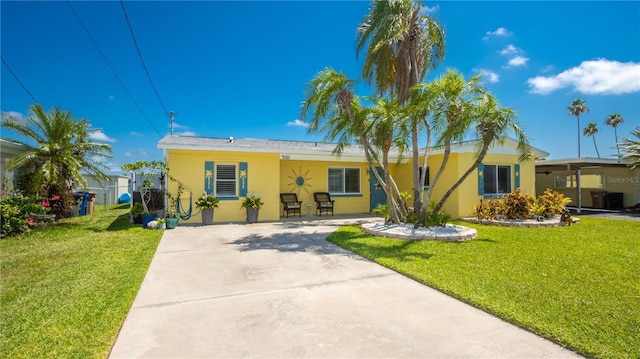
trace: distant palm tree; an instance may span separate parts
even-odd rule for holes
[[[578,121],[578,158],[582,157],[581,156],[580,145],[580,115],[589,111],[589,109],[586,105],[586,101],[581,99],[576,99],[571,102],[571,105],[567,108],[569,116],[576,116]]]
[[[605,124],[614,128],[615,141],[617,150],[618,156],[620,156],[619,141],[618,142],[617,130],[617,126],[622,123],[624,122],[624,120],[621,116],[620,114],[610,114],[605,120]]]
[[[591,122],[584,128],[583,133],[585,136],[589,136],[593,138],[594,146],[595,147],[598,158],[600,158],[599,152],[597,146],[595,138],[595,135],[598,131],[597,124],[593,122]]]
[[[30,107],[32,114],[25,119],[18,118],[9,115],[2,117],[2,127],[11,129],[36,145],[32,146],[26,142],[27,152],[14,158],[7,166],[8,168],[23,167],[30,177],[29,188],[24,188],[28,193],[37,194],[46,197],[60,194],[67,203],[71,198],[71,190],[76,184],[86,188],[87,182],[82,172],[95,176],[99,179],[109,179],[102,169],[109,169],[98,160],[111,157],[111,147],[106,144],[93,142],[88,139],[89,132],[93,131],[86,119],[75,119],[71,117],[71,113],[54,107],[47,113],[39,103]]]
[[[634,161],[632,164],[632,168],[640,166],[640,125],[633,130],[632,129],[631,134],[637,138],[635,140],[630,138],[624,138],[621,144],[623,151],[622,157]]]

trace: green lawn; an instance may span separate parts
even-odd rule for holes
[[[640,358],[640,222],[586,218],[582,218],[582,223],[568,227],[544,228],[517,228],[462,224],[478,229],[479,238],[468,242],[411,241],[375,237],[361,232],[357,226],[346,226],[329,236],[329,241],[476,306],[587,356],[603,358]]]
[[[163,232],[159,230],[143,230],[140,225],[128,224],[128,207],[108,210],[98,210],[92,215],[64,220],[54,226],[32,231],[20,236],[0,240],[0,273],[1,277],[0,298],[1,307],[0,342],[0,358],[33,358],[44,357],[67,358],[106,358],[111,347],[140,286]]]

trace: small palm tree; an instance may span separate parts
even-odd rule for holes
[[[572,101],[570,106],[567,108],[569,116],[576,116],[578,121],[578,158],[582,157],[581,156],[580,145],[580,115],[589,111],[589,109],[586,105],[586,101],[578,98]]]
[[[25,119],[18,118],[8,115],[2,118],[2,127],[11,129],[35,145],[26,144],[28,151],[16,157],[8,164],[8,168],[22,167],[28,169],[30,178],[27,192],[47,197],[55,195],[63,196],[63,203],[67,204],[71,199],[71,190],[76,184],[86,188],[87,182],[82,172],[95,176],[99,179],[109,179],[102,169],[109,169],[95,159],[111,158],[111,147],[106,144],[98,143],[88,140],[89,134],[93,130],[86,119],[75,119],[71,117],[71,113],[54,107],[47,113],[39,103],[30,107],[32,114]]]
[[[613,127],[614,129],[615,140],[618,156],[620,156],[619,141],[618,142],[617,130],[617,126],[622,123],[624,122],[624,120],[621,116],[620,114],[610,114],[605,120],[605,125]]]
[[[632,129],[631,134],[637,139],[624,138],[621,144],[623,150],[622,157],[633,161],[632,168],[640,167],[640,125],[633,130]]]
[[[597,146],[595,138],[595,135],[598,131],[597,124],[593,122],[591,122],[584,128],[583,133],[585,136],[589,136],[593,138],[594,145],[598,158],[600,158],[599,152]]]

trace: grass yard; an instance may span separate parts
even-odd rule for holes
[[[5,358],[106,358],[140,286],[163,232],[159,230],[143,230],[141,226],[128,223],[128,208],[119,207],[108,211],[96,209],[93,215],[66,219],[53,226],[40,229],[15,237],[0,240],[0,272],[1,278],[0,297],[1,307],[0,342],[0,357]]]
[[[601,219],[584,217],[581,224],[568,227],[544,228],[521,228],[497,227],[460,223],[478,229],[478,238],[467,242],[409,241],[370,236],[360,231],[359,226],[345,226],[329,236],[329,241],[487,311],[565,346],[583,355],[601,358],[640,358],[640,222]]]

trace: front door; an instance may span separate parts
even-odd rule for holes
[[[372,210],[380,204],[386,204],[386,195],[382,186],[378,181],[373,173],[370,176],[370,211]],[[375,168],[383,179],[383,175],[384,176],[382,168]]]

